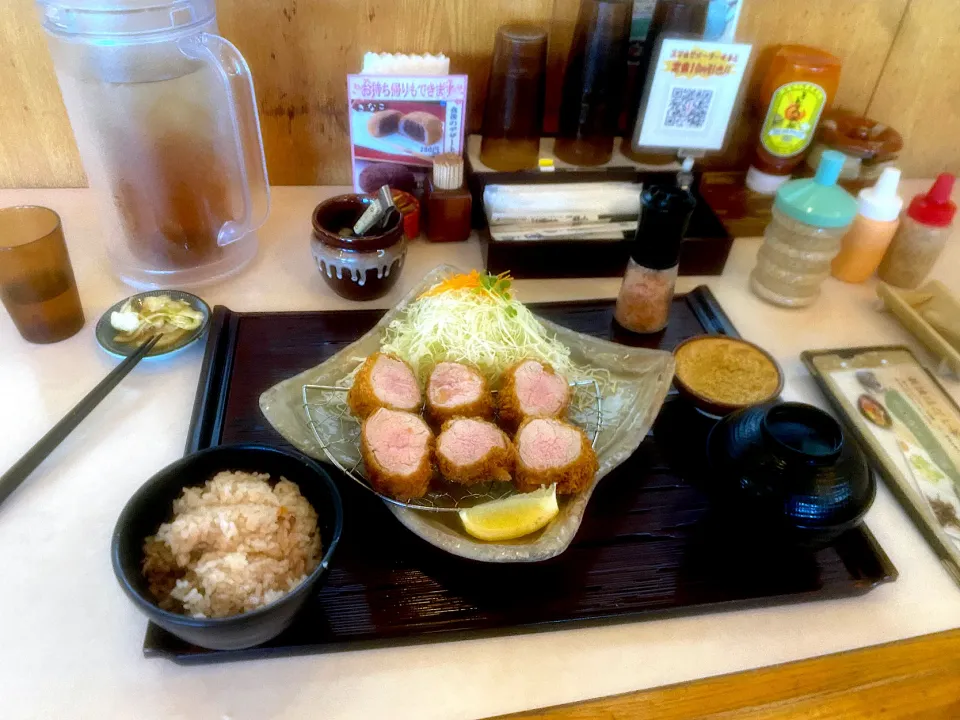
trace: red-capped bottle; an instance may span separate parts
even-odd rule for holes
[[[916,288],[929,274],[943,250],[950,234],[957,207],[950,198],[955,179],[950,173],[941,173],[929,191],[913,198],[879,267],[878,274],[881,280],[897,287],[909,289]]]

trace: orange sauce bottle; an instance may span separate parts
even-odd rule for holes
[[[761,85],[759,104],[765,113],[754,155],[747,177],[747,187],[762,194],[774,194],[781,184],[790,178],[791,172],[802,160],[813,139],[822,114],[834,100],[840,79],[841,61],[836,57],[824,51],[800,45],[782,45],[774,55]]]

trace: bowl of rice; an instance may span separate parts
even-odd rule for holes
[[[342,504],[339,492],[328,474],[315,462],[297,454],[265,445],[216,446],[187,456],[160,471],[138,489],[122,511],[115,528],[111,549],[114,572],[125,593],[150,620],[187,642],[209,649],[233,650],[256,646],[273,638],[289,626],[300,609],[325,576],[342,530]]]

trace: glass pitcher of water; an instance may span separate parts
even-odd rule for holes
[[[246,62],[233,45],[217,34],[214,0],[38,0],[63,97],[91,188],[100,196],[108,254],[123,281],[141,288],[197,285],[217,280],[239,270],[254,257],[257,247],[255,231],[265,220],[269,209],[269,190],[252,79]]]

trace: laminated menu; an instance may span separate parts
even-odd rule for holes
[[[841,414],[893,491],[897,494],[935,549],[948,572],[960,583],[960,407],[906,347],[883,346],[805,352],[801,357],[833,405]]]
[[[372,193],[387,183],[394,189],[415,193],[421,190],[432,166],[433,156],[444,153],[462,154],[467,90],[467,75],[403,76],[375,75],[348,75],[348,92],[352,163],[354,187],[357,192]]]

